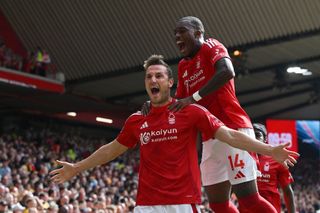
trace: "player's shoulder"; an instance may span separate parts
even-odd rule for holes
[[[132,122],[137,121],[143,119],[144,116],[143,116],[141,111],[136,111],[138,112],[133,113],[127,118],[127,122],[130,121]]]
[[[191,104],[186,107],[188,109],[186,110],[195,111],[201,111],[206,113],[209,112],[206,108],[198,104],[194,103],[192,104]]]
[[[203,44],[204,48],[209,49],[215,48],[215,47],[223,45],[222,46],[224,45],[216,39],[212,38],[209,38],[205,40]]]
[[[276,167],[281,166],[283,165],[273,159],[271,156],[265,155],[261,155],[260,154],[259,159],[261,162],[265,162],[271,165],[273,165],[273,167]]]
[[[186,63],[188,63],[186,59],[184,58],[183,58],[179,61],[178,66],[179,67],[185,66]]]
[[[210,121],[215,123],[215,125],[224,126],[224,124],[215,116],[207,109],[204,107],[198,104],[191,104],[184,108],[189,111],[189,117],[192,118],[197,119],[207,117],[205,118],[210,118]]]

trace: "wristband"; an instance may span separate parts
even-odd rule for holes
[[[193,98],[196,102],[202,99],[203,98],[199,95],[199,91],[195,92],[192,96]]]

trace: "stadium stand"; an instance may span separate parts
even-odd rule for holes
[[[56,167],[55,159],[75,161],[87,156],[99,146],[107,142],[109,138],[105,138],[89,129],[91,128],[51,122],[47,123],[37,122],[25,121],[23,126],[11,124],[1,128],[0,137],[0,176],[1,180],[0,187],[0,206],[8,212],[41,212],[116,212],[120,213],[131,212],[134,206],[137,187],[139,160],[139,152],[137,148],[106,165],[91,170],[80,174],[75,178],[63,185],[56,185],[50,182],[49,171]],[[298,165],[293,168],[292,172],[295,179],[294,188],[297,207],[299,213],[313,213],[320,209],[320,185],[318,180],[320,173],[317,159],[299,159]],[[203,202],[201,206],[201,212],[210,212],[207,200],[203,192]]]

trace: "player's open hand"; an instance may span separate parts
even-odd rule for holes
[[[143,116],[147,116],[148,115],[150,111],[151,105],[150,101],[145,101],[147,102],[144,102],[143,106],[142,104],[141,112]]]
[[[273,147],[272,151],[272,155],[273,159],[280,163],[287,168],[289,168],[289,166],[294,166],[294,163],[295,165],[297,161],[296,160],[294,157],[298,157],[299,155],[298,153],[290,150],[288,150],[285,148],[289,146],[289,143],[285,143],[287,144],[283,144]]]
[[[63,167],[53,170],[50,172],[51,178],[50,178],[53,182],[61,184],[62,183],[69,180],[77,174],[77,172],[74,166],[74,164],[63,161],[56,160],[57,164]]]
[[[192,96],[178,100],[170,105],[168,108],[170,111],[175,112],[176,112],[182,109],[188,105],[194,103],[195,103],[195,101]]]

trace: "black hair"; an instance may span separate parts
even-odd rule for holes
[[[180,22],[188,22],[194,29],[199,30],[203,35],[205,31],[204,29],[204,26],[202,22],[199,18],[192,16],[186,16],[181,18],[177,21]]]
[[[262,133],[264,137],[265,139],[267,135],[266,127],[262,124],[260,123],[254,123],[253,125],[254,131],[258,131]]]

